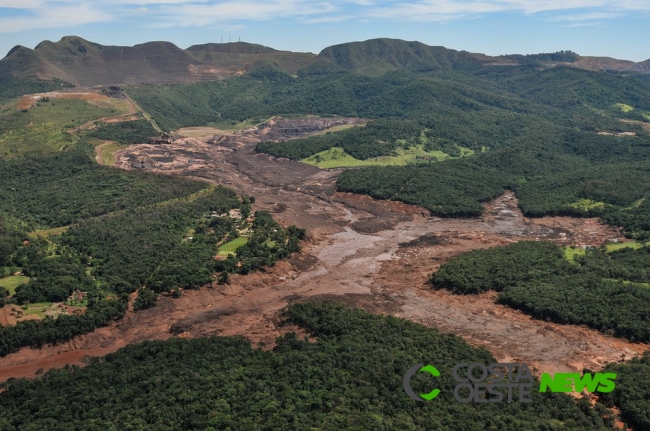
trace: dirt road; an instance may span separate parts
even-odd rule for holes
[[[102,355],[130,343],[173,336],[244,335],[254,341],[272,345],[276,337],[288,330],[280,324],[279,311],[290,302],[330,298],[375,312],[395,315],[462,336],[473,345],[486,347],[501,361],[522,360],[541,372],[597,369],[605,363],[646,350],[649,346],[610,337],[584,327],[555,324],[537,320],[496,303],[493,293],[475,296],[457,296],[444,291],[433,291],[427,283],[428,277],[441,263],[455,255],[474,249],[502,245],[525,239],[548,239],[562,244],[597,245],[608,239],[620,239],[617,232],[590,219],[555,217],[530,220],[523,217],[512,194],[508,193],[487,205],[482,219],[442,219],[428,216],[423,209],[395,202],[378,201],[362,196],[335,192],[334,186],[339,170],[323,171],[315,167],[254,153],[254,144],[261,140],[279,140],[324,129],[347,119],[278,120],[257,129],[238,132],[208,140],[189,138],[167,145],[138,145],[116,154],[116,165],[128,169],[141,168],[194,177],[226,185],[256,198],[255,208],[270,210],[280,222],[307,228],[308,240],[302,252],[268,270],[243,277],[233,276],[230,285],[184,292],[180,299],[161,298],[158,307],[129,315],[122,321],[58,346],[50,346],[39,350],[25,349],[0,359],[0,381],[13,377],[33,375],[36,369],[81,362],[83,355]]]

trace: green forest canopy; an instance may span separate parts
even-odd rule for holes
[[[475,294],[490,290],[499,292],[498,301],[539,318],[565,324],[583,324],[603,332],[635,341],[650,342],[650,245],[639,249],[625,248],[608,253],[599,249],[588,249],[584,255],[578,255],[570,262],[561,248],[549,242],[524,241],[507,246],[474,251],[462,254],[443,264],[431,279],[434,288],[445,288],[459,294]]]
[[[135,87],[129,90],[142,106],[167,130],[216,121],[262,119],[274,115],[302,115],[306,114],[356,116],[376,119],[367,126],[324,135],[279,143],[260,143],[257,150],[298,161],[333,147],[343,147],[345,152],[360,160],[391,154],[399,147],[421,144],[454,155],[461,147],[474,150],[475,156],[418,166],[371,167],[347,170],[339,177],[338,190],[365,194],[382,199],[394,199],[425,207],[434,215],[455,217],[476,216],[482,212],[481,203],[494,198],[507,189],[515,190],[525,215],[536,217],[546,215],[598,216],[610,224],[623,227],[629,237],[642,239],[650,237],[650,139],[639,123],[650,110],[650,83],[640,75],[587,71],[564,67],[540,70],[533,66],[430,71],[426,73],[395,71],[372,77],[343,72],[293,78],[280,73],[265,77],[244,76],[217,82]],[[597,204],[586,208],[576,204],[586,199]],[[622,103],[635,108],[624,113],[618,106]],[[615,136],[620,132],[634,132],[637,136]]]
[[[23,321],[14,326],[0,327],[0,357],[23,347],[57,343],[107,324],[112,320],[123,316],[130,293],[139,291],[136,310],[155,305],[157,293],[179,294],[181,289],[193,289],[213,282],[227,282],[229,274],[245,274],[264,266],[268,266],[298,250],[305,231],[295,227],[281,228],[268,213],[258,210],[252,223],[217,216],[238,208],[246,219],[250,213],[251,198],[237,196],[232,190],[182,178],[121,170],[99,166],[91,160],[88,147],[81,147],[61,154],[0,161],[0,178],[5,186],[0,193],[0,276],[21,271],[30,281],[17,287],[11,301],[21,304],[64,301],[76,290],[88,293],[88,312],[80,316],[61,316],[55,320],[50,318],[40,321]],[[238,228],[251,231],[247,244],[226,260],[214,260],[219,244],[238,235]],[[47,238],[26,235],[30,229],[69,225],[60,235]]]
[[[406,429],[511,430],[611,430],[611,419],[603,419],[607,412],[599,405],[593,410],[586,399],[576,401],[566,394],[532,392],[533,403],[514,403],[460,404],[453,399],[454,382],[450,371],[459,362],[493,363],[495,359],[486,350],[473,348],[460,338],[401,319],[378,316],[338,305],[309,303],[291,306],[285,315],[288,322],[299,325],[319,341],[313,342],[298,339],[293,333],[286,334],[272,351],[254,349],[246,339],[216,337],[148,342],[132,345],[102,358],[93,358],[85,368],[71,367],[48,371],[43,377],[32,380],[8,380],[1,395],[0,427],[4,430],[66,428],[90,430],[132,429],[191,430],[377,429],[382,430]],[[406,396],[402,388],[403,372],[417,363],[435,364],[442,376],[435,381],[442,394],[433,402],[417,403]],[[422,391],[432,382],[414,377],[413,387]]]

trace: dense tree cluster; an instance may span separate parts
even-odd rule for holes
[[[272,154],[277,157],[284,157],[293,160],[300,160],[322,151],[335,147],[341,147],[349,154],[358,159],[364,160],[385,155],[391,155],[398,146],[408,146],[419,143],[419,138],[424,127],[418,121],[387,119],[375,120],[364,127],[356,127],[337,133],[328,133],[323,135],[287,141],[280,143],[263,142],[257,145],[256,151]]]
[[[499,177],[495,172],[487,177],[482,169],[471,164],[463,163],[460,159],[447,163],[437,163],[430,166],[404,167],[374,167],[361,170],[352,170],[344,172],[337,181],[338,190],[366,194],[379,199],[393,199],[427,208],[432,214],[447,217],[476,217],[482,213],[481,202],[486,202],[502,194],[507,182],[504,176]]]
[[[405,118],[448,111],[468,111],[493,108],[525,113],[538,109],[533,103],[525,101],[482,80],[469,79],[463,74],[413,74],[401,71],[388,73],[379,77],[369,77],[346,73],[297,79],[289,78],[259,80],[250,76],[232,78],[224,82],[211,82],[162,86],[147,85],[130,89],[130,93],[164,130],[170,131],[181,127],[202,125],[220,119],[242,121],[248,119],[264,119],[274,115],[298,115],[308,113],[322,115],[356,116],[368,118],[398,117]]]
[[[0,268],[11,266],[14,262],[15,255],[14,254],[21,246],[22,233],[7,219],[0,214]],[[0,277],[8,276],[10,273],[2,270]]]
[[[435,288],[446,288],[456,293],[470,294],[493,290],[499,291],[499,302],[521,310],[538,318],[561,323],[584,324],[606,333],[636,341],[650,341],[650,289],[645,285],[634,284],[650,282],[649,261],[650,246],[635,250],[628,248],[608,254],[603,250],[591,249],[571,263],[564,257],[562,249],[549,242],[520,242],[509,246],[469,252],[461,255],[442,265],[432,277],[432,282]]]
[[[188,240],[191,230],[207,222],[206,216],[213,212],[222,213],[242,205],[235,193],[229,189],[218,187],[212,190],[202,193],[190,201],[184,200],[152,206],[143,207],[98,218],[85,220],[72,227],[59,238],[59,242],[85,256],[91,269],[89,273],[109,285],[117,293],[130,293],[151,281],[152,286],[157,286],[156,278],[149,280],[160,265],[174,275],[176,268],[183,270],[174,276],[185,281],[188,287],[195,287],[207,281],[192,280],[191,277],[200,277],[200,280],[205,280],[204,276],[194,273],[195,269],[207,270],[206,265],[216,253],[216,243],[226,232],[218,231],[217,237],[212,236],[211,252],[205,253],[206,242],[198,234],[196,244]],[[158,291],[169,290],[153,288]]]
[[[571,51],[517,58],[522,65],[517,67],[463,68],[416,73],[398,71],[372,77],[343,72],[319,74],[300,78],[243,76],[220,82],[163,86],[141,86],[133,90],[134,96],[168,129],[186,125],[198,125],[218,119],[225,120],[261,119],[273,115],[319,114],[359,116],[378,119],[366,127],[281,143],[261,143],[257,150],[298,161],[336,145],[360,160],[390,154],[398,147],[424,143],[428,149],[438,149],[457,156],[460,147],[474,149],[476,155],[461,162],[445,161],[424,168],[402,167],[356,169],[345,172],[338,183],[339,190],[365,193],[377,197],[390,197],[426,207],[435,215],[461,216],[479,214],[481,202],[498,187],[515,190],[525,215],[538,216],[552,214],[601,216],[604,221],[623,227],[628,236],[642,238],[650,236],[646,221],[650,215],[647,203],[628,209],[637,202],[650,201],[650,141],[640,125],[618,121],[633,112],[640,119],[650,111],[650,86],[644,76],[587,71],[564,67],[540,70],[533,65],[540,61],[569,61],[576,56]],[[607,204],[584,207],[575,205],[580,199]],[[610,133],[635,132],[638,136],[597,135],[600,130]],[[626,114],[617,106],[624,103],[635,108]]]
[[[88,218],[116,211],[155,203],[186,196],[206,186],[201,182],[161,175],[125,171],[99,166],[92,160],[86,149],[81,148],[76,150],[57,154],[52,156],[28,157],[18,160],[0,160],[0,213],[4,213],[28,223],[35,227],[56,227],[66,225]]]
[[[124,144],[132,144],[147,143],[150,137],[158,136],[158,133],[146,119],[131,121],[126,121],[108,124],[104,124],[89,133],[88,136],[104,140],[109,140]]]
[[[298,241],[304,238],[304,231],[293,227],[282,229],[268,213],[258,212],[252,227],[250,240],[235,256],[224,261],[215,260],[218,244],[237,236],[232,219],[218,216],[232,209],[240,209],[245,216],[250,212],[251,197],[240,198],[231,190],[184,179],[124,171],[97,166],[89,158],[84,148],[54,156],[36,157],[0,162],[0,177],[3,181],[0,204],[0,277],[20,271],[30,280],[17,288],[10,301],[22,304],[65,301],[75,291],[87,292],[90,301],[87,313],[80,316],[63,315],[54,320],[20,322],[17,326],[2,328],[0,335],[0,356],[22,347],[62,341],[94,329],[122,316],[124,310],[99,299],[114,295],[126,300],[131,292],[139,291],[133,309],[140,310],[155,305],[157,292],[179,293],[181,288],[195,288],[212,282],[214,273],[222,272],[219,282],[226,282],[229,273],[246,273],[273,263],[299,249]],[[73,223],[63,234],[43,238],[27,236],[28,227],[59,225]],[[8,292],[3,289],[0,296],[3,306]],[[69,329],[76,324],[79,330]]]
[[[14,298],[19,304],[45,302],[64,302],[75,290],[88,291],[94,288],[95,282],[86,272],[86,266],[82,264],[82,259],[78,254],[70,251],[51,255],[42,248],[34,253],[36,247],[32,246],[29,250],[28,258],[24,260],[23,272],[26,276],[31,277],[27,284],[17,287]]]
[[[138,296],[134,302],[133,307],[134,311],[138,311],[154,307],[157,302],[157,295],[150,289],[144,288],[138,289]]]
[[[48,371],[43,377],[32,380],[10,380],[2,385],[0,423],[2,430],[68,428],[91,430],[117,429],[204,430],[365,429],[391,430],[395,429],[534,430],[611,430],[611,420],[591,409],[587,400],[575,401],[565,394],[532,392],[534,403],[459,403],[453,399],[454,380],[450,371],[459,362],[491,363],[496,361],[486,350],[473,348],[460,338],[393,317],[378,316],[336,305],[311,303],[291,306],[285,314],[288,322],[298,325],[317,338],[318,342],[302,341],[292,332],[279,339],[273,351],[253,349],[247,339],[217,337],[149,342],[129,346],[103,358],[93,358],[85,368],[71,367]],[[441,374],[434,383],[442,392],[433,403],[417,403],[406,396],[402,388],[403,372],[416,363],[434,364]],[[419,375],[411,380],[416,391],[430,390],[431,380]]]
[[[8,75],[10,74],[5,75],[1,69],[0,72],[0,102],[4,102],[27,94],[40,93],[59,90],[66,87],[70,87],[73,85],[57,80],[50,81],[30,80],[21,79]]]
[[[588,132],[566,132],[547,142],[535,141],[534,136],[517,144],[518,138],[513,141],[514,147],[499,148],[467,158],[416,167],[411,166],[357,169],[345,171],[338,179],[338,190],[368,194],[378,198],[391,198],[426,207],[435,215],[466,215],[454,208],[472,205],[475,209],[471,215],[481,214],[480,202],[489,197],[480,191],[488,187],[495,190],[487,195],[498,195],[505,189],[514,190],[525,215],[535,217],[550,215],[599,216],[606,222],[623,228],[628,236],[641,239],[650,237],[648,221],[650,213],[650,139],[644,136],[624,139],[598,135]],[[586,208],[575,204],[584,199],[597,204]]]
[[[602,371],[617,373],[616,386],[615,390],[610,393],[599,395],[599,401],[609,406],[617,406],[621,411],[622,419],[633,429],[637,429],[641,430],[650,429],[650,351],[646,351],[643,356],[631,359],[629,363],[623,364],[610,364]]]

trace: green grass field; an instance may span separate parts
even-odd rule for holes
[[[344,149],[339,147],[334,147],[330,149],[319,153],[302,160],[302,162],[323,168],[354,167],[367,166],[401,166],[409,164],[436,162],[453,158],[449,155],[441,151],[437,150],[426,152],[423,145],[416,145],[408,149],[398,148],[396,156],[382,156],[365,160],[359,160],[346,153]],[[462,157],[468,156],[474,154],[473,150],[465,148],[461,148]],[[418,157],[430,157],[430,160],[422,159],[418,159]]]
[[[363,125],[347,124],[345,125],[340,125],[329,128],[316,133],[309,136],[316,136],[323,135],[328,133],[337,132],[352,128],[353,127],[363,127]]]
[[[8,290],[11,296],[15,294],[15,289],[19,286],[28,282],[29,278],[25,276],[8,276],[10,277],[0,278],[0,286]]]
[[[27,309],[23,310],[24,316],[31,315],[37,315],[42,318],[46,316],[45,312],[53,305],[49,302],[43,302],[41,303],[27,304]]]
[[[87,307],[88,305],[88,300],[89,299],[85,298],[81,301],[73,301],[75,300],[70,301],[66,301],[66,303],[64,303],[68,306],[79,307]]]
[[[102,146],[99,150],[100,154],[99,155],[101,159],[102,165],[109,166],[114,166],[114,154],[118,151],[124,149],[128,147],[128,145],[121,144],[113,142],[107,144]]]
[[[88,101],[89,104],[105,109],[111,109],[116,111],[118,113],[115,115],[124,115],[129,113],[129,108],[126,101],[122,99],[112,98],[107,98],[105,99]]]
[[[638,249],[642,248],[645,245],[650,245],[650,242],[646,243],[641,243],[632,241],[632,242],[611,243],[605,245],[606,250],[608,253],[611,252],[625,248],[629,248]]]
[[[249,128],[258,126],[272,119],[273,117],[267,119],[261,120],[251,119],[245,120],[241,122],[231,121],[221,121],[210,122],[206,125],[226,132],[230,132],[247,129]]]
[[[71,227],[69,226],[61,226],[63,227],[58,227],[49,229],[41,230],[28,233],[28,236],[31,238],[43,237],[46,238],[53,235],[59,235],[66,231]]]
[[[244,245],[248,242],[248,238],[244,237],[239,237],[235,239],[224,244],[219,247],[218,252],[218,256],[227,256],[230,254],[235,254],[236,250],[240,247]]]
[[[639,242],[629,241],[631,242],[610,243],[605,245],[605,249],[607,253],[626,248],[632,248],[636,250],[646,245],[650,245],[650,242],[644,244]],[[586,250],[579,247],[572,248],[570,247],[564,247],[564,255],[568,261],[573,262],[576,256],[580,256],[585,254]]]
[[[3,105],[0,109],[0,157],[13,157],[28,153],[36,153],[40,152],[49,153],[61,151],[74,145],[78,140],[78,136],[74,133],[70,133],[69,130],[86,122],[103,117],[119,115],[122,111],[112,108],[101,108],[82,100],[70,100],[52,99],[48,102],[41,102],[28,110],[17,110],[16,101]]]
[[[569,206],[573,208],[585,210],[586,211],[597,208],[604,208],[607,204],[603,203],[605,202],[600,202],[594,201],[587,199],[579,199],[579,200],[569,205]]]
[[[576,256],[580,256],[585,254],[586,250],[582,248],[578,247],[573,248],[569,247],[565,247],[564,250],[564,254],[566,259],[570,262],[574,262]]]
[[[631,106],[626,104],[621,103],[617,103],[613,105],[623,111],[621,112],[627,113],[632,111],[635,109]]]

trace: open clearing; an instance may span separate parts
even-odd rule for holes
[[[564,253],[565,257],[568,261],[573,262],[577,256],[581,256],[586,254],[586,250],[582,248],[578,247],[564,247]]]
[[[39,320],[48,317],[55,318],[62,314],[84,313],[87,305],[87,301],[79,303],[54,303],[46,302],[29,304],[22,306],[14,304],[8,304],[0,308],[0,325],[15,325],[20,322],[27,320]]]
[[[248,238],[244,237],[239,237],[222,245],[218,249],[218,256],[227,256],[231,254],[235,254],[236,250],[240,247],[244,245],[248,242]]]
[[[579,199],[579,200],[569,205],[572,207],[577,209],[581,209],[586,211],[597,208],[604,208],[607,204],[603,202],[591,201],[593,200],[585,199]]]
[[[316,136],[323,135],[329,133],[342,131],[353,127],[361,127],[364,125],[350,124],[343,124],[345,125],[340,125],[329,128],[316,133],[310,136]]]
[[[229,121],[221,121],[208,123],[206,126],[187,127],[179,129],[174,133],[182,137],[204,138],[208,137],[226,135],[234,132],[256,127],[272,119],[272,118],[265,121],[246,120],[241,122]]]
[[[515,196],[509,192],[492,202],[486,203],[484,215],[476,219],[444,219],[430,216],[423,208],[335,191],[335,182],[341,170],[323,170],[310,165],[255,153],[254,146],[262,140],[282,140],[317,132],[333,126],[332,121],[354,122],[359,119],[315,119],[276,119],[259,127],[203,140],[188,138],[161,145],[137,145],[116,153],[116,166],[187,176],[230,187],[255,199],[253,210],[269,210],[282,225],[294,224],[307,230],[307,238],[302,251],[270,268],[246,276],[232,275],[228,285],[183,292],[179,300],[161,296],[156,307],[135,313],[130,312],[120,322],[55,346],[47,346],[39,350],[26,348],[0,359],[0,382],[10,377],[33,376],[36,371],[70,363],[82,364],[81,357],[107,354],[131,343],[175,336],[195,337],[213,334],[247,336],[254,344],[263,340],[270,348],[287,329],[281,325],[280,310],[291,302],[325,299],[344,302],[373,312],[394,315],[461,336],[472,345],[485,347],[501,362],[524,361],[541,372],[598,370],[607,362],[628,358],[650,347],[606,335],[581,326],[555,324],[535,319],[498,303],[494,292],[473,296],[458,296],[443,290],[432,290],[427,279],[442,263],[461,253],[476,249],[503,245],[522,240],[549,240],[564,246],[599,246],[608,241],[622,241],[620,233],[591,219],[563,217],[524,218],[519,209]]]
[[[3,278],[0,278],[0,286],[8,290],[10,295],[14,295],[17,287],[26,283],[29,281],[29,277],[17,275],[19,276],[11,276]]]
[[[422,145],[416,145],[407,149],[399,148],[395,150],[396,155],[392,156],[382,156],[365,160],[361,160],[357,159],[345,152],[344,148],[336,147],[321,152],[302,160],[301,162],[327,169],[342,167],[379,166],[400,166],[410,164],[423,163],[425,164],[455,158],[439,150],[429,151],[425,151]],[[461,148],[461,157],[472,155],[474,151],[467,148]]]
[[[104,141],[103,143],[96,146],[96,160],[98,164],[108,166],[114,166],[114,156],[117,151],[122,150],[128,147],[128,145],[121,144],[111,141]]]
[[[650,242],[646,243],[641,243],[633,241],[626,241],[628,242],[623,242],[609,243],[605,246],[608,253],[618,250],[626,248],[639,249],[646,245],[650,245]]]
[[[182,128],[176,131],[177,134],[184,137],[197,137],[197,138],[210,136],[217,135],[222,135],[230,132],[219,129],[214,127],[190,127]]]
[[[613,105],[622,111],[622,112],[627,113],[632,111],[635,109],[631,106],[626,104],[621,103],[617,103]]]
[[[28,233],[28,236],[31,238],[43,237],[46,238],[53,235],[59,235],[61,234],[70,228],[70,226],[61,226],[63,227],[59,227],[41,230]]]
[[[125,99],[112,98],[90,89],[80,88],[75,88],[67,91],[57,91],[25,95],[18,102],[17,109],[30,109],[44,99],[54,100],[58,99],[63,100],[70,100],[74,99],[87,101],[87,102],[100,108],[113,109],[117,111],[121,114],[125,114],[129,113],[129,108]]]
[[[28,110],[23,111],[13,109],[0,111],[0,155],[15,156],[31,152],[57,152],[74,145],[78,141],[78,136],[70,132],[73,129],[103,117],[120,115],[120,111],[110,108],[101,108],[90,104],[83,100],[71,99],[58,100],[50,99],[49,101],[40,103]]]

